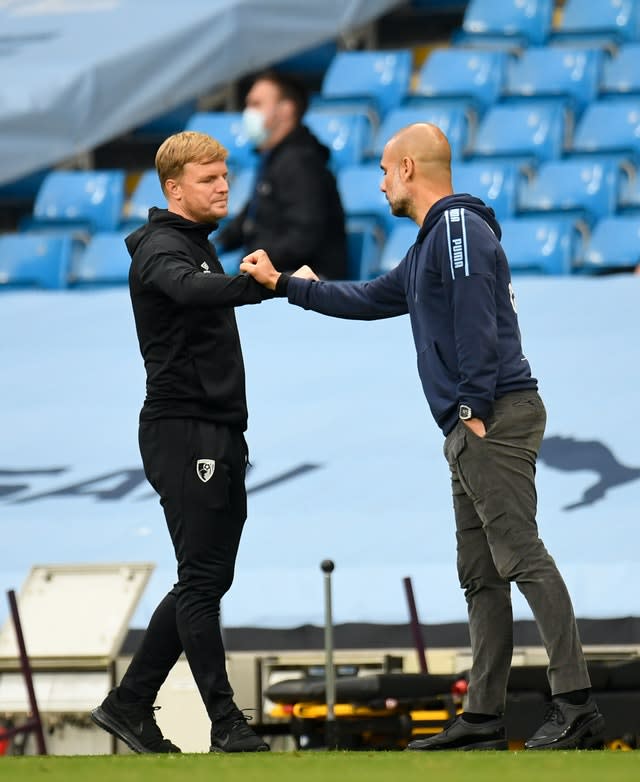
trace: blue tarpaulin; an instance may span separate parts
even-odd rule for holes
[[[259,0],[182,0],[178,3],[167,0],[1,0],[0,11],[0,185],[93,148],[193,98],[246,74],[370,21],[400,3],[396,0]]]

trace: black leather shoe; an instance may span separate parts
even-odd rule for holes
[[[554,699],[545,715],[543,724],[529,740],[525,742],[525,749],[587,749],[602,746],[605,722],[594,701],[590,697],[584,705],[573,705],[560,699]]]
[[[478,724],[469,723],[464,720],[464,715],[460,715],[447,727],[440,733],[427,738],[414,740],[409,743],[407,749],[412,750],[430,751],[439,750],[506,750],[508,746],[503,718],[497,717],[490,721]]]

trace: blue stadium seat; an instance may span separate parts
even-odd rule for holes
[[[367,280],[373,278],[378,271],[382,247],[384,242],[384,236],[380,230],[365,221],[357,219],[347,219],[346,224],[348,263],[348,278],[352,280]]]
[[[344,102],[353,109],[365,110],[369,105],[380,119],[392,109],[399,105],[408,93],[412,69],[412,52],[408,49],[399,50],[367,51],[350,51],[337,53],[326,71],[322,84],[320,95],[323,102]]]
[[[26,230],[56,227],[64,228],[74,227],[83,228],[90,232],[115,230],[119,224],[123,210],[125,175],[124,170],[100,170],[86,171],[56,170],[48,174],[39,190],[34,203],[33,217],[21,224]]]
[[[383,248],[379,269],[380,273],[388,272],[400,263],[409,249],[416,241],[419,229],[415,223],[407,218],[400,219],[387,239]]]
[[[392,215],[386,198],[380,189],[382,177],[382,171],[377,163],[367,163],[359,165],[345,167],[337,174],[337,184],[346,218],[359,218],[379,227],[387,235],[396,223],[396,218]]]
[[[305,115],[303,122],[318,139],[329,147],[331,154],[331,162],[334,169],[338,170],[346,165],[351,165],[361,162],[369,149],[372,141],[372,125],[368,116],[363,113],[353,113],[331,112],[323,110],[310,110]]]
[[[468,114],[460,106],[428,100],[423,104],[418,103],[398,108],[390,112],[382,123],[375,135],[371,152],[371,157],[378,161],[387,142],[394,134],[407,125],[418,122],[427,122],[435,125],[440,128],[447,137],[451,146],[452,159],[460,159],[465,151],[470,131]]]
[[[590,154],[609,155],[613,158],[628,158],[634,161],[640,160],[640,100],[636,98],[613,98],[609,100],[593,101],[586,109],[576,127],[571,147],[569,151],[573,154]]]
[[[167,203],[159,181],[158,175],[155,169],[150,169],[143,172],[128,201],[124,207],[124,215],[120,227],[132,229],[146,222],[149,209],[154,206],[161,208],[167,208]]]
[[[38,287],[48,289],[66,288],[69,269],[75,248],[73,238],[68,234],[48,234],[43,233],[19,233],[0,235],[0,287]]]
[[[593,43],[621,43],[625,41],[638,40],[639,36],[640,7],[637,0],[566,0],[563,8],[559,25],[554,31],[550,39],[554,42],[569,39],[588,39]]]
[[[553,275],[563,275],[571,273],[575,261],[581,256],[583,236],[572,219],[559,217],[523,217],[501,221],[502,235],[501,243],[505,251],[512,272],[517,272]]]
[[[124,285],[128,283],[128,276],[131,260],[124,241],[129,230],[112,232],[98,232],[92,237],[84,251],[72,262],[69,277],[70,284],[83,286]]]
[[[599,272],[633,270],[640,261],[640,215],[617,215],[603,218],[596,224],[586,248],[582,265],[582,270],[595,273]]]
[[[602,97],[611,96],[640,95],[640,44],[630,43],[620,46],[615,56],[604,59],[602,76],[600,86],[600,93]]]
[[[522,184],[518,199],[518,209],[523,212],[566,213],[571,212],[593,224],[601,217],[612,214],[616,211],[620,180],[620,169],[612,162],[606,162],[596,159],[568,159],[548,162],[540,166],[533,177]]]
[[[559,158],[563,151],[565,135],[565,112],[561,106],[551,104],[530,106],[501,104],[492,107],[481,121],[470,154],[472,159],[487,157],[498,157],[510,159],[518,159],[525,163],[532,163]]]
[[[415,95],[440,99],[450,99],[463,100],[471,104],[478,113],[483,113],[486,108],[497,100],[502,89],[508,55],[502,51],[487,51],[468,49],[447,48],[434,50],[420,69]]]
[[[465,163],[461,162],[454,164],[452,168],[453,182],[455,192],[461,193],[465,192],[482,199],[486,204],[494,209],[496,215],[499,220],[512,216],[516,209],[517,186],[521,175],[519,168],[516,164],[487,159]]]
[[[504,95],[509,98],[553,98],[568,101],[576,113],[581,113],[587,104],[597,96],[603,57],[603,51],[596,49],[569,49],[558,47],[533,47],[524,51],[520,57],[511,59],[507,67]]]
[[[228,151],[227,163],[231,170],[257,164],[257,154],[254,148],[244,133],[242,125],[242,112],[231,112],[219,111],[217,112],[198,112],[192,115],[184,129],[205,133],[209,135],[221,143]]]
[[[461,34],[454,38],[455,44],[462,43],[482,44],[482,38],[490,38],[492,44],[499,45],[499,38],[505,42],[514,41],[524,46],[534,44],[541,45],[546,43],[550,34],[554,4],[553,0],[481,0],[470,0],[465,10]]]

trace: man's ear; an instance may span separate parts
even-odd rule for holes
[[[412,179],[414,175],[415,171],[415,161],[411,157],[405,156],[401,159],[400,166],[400,174],[403,181],[407,181]]]
[[[174,179],[167,179],[164,184],[167,197],[169,196],[175,200],[179,200],[180,194],[180,187],[178,182]]]

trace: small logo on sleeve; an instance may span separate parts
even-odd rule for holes
[[[196,465],[196,472],[199,479],[205,483],[211,479],[215,471],[215,461],[210,459],[198,459]]]
[[[201,268],[202,268],[204,273],[211,273],[210,270],[208,263],[205,261],[201,264]]]

